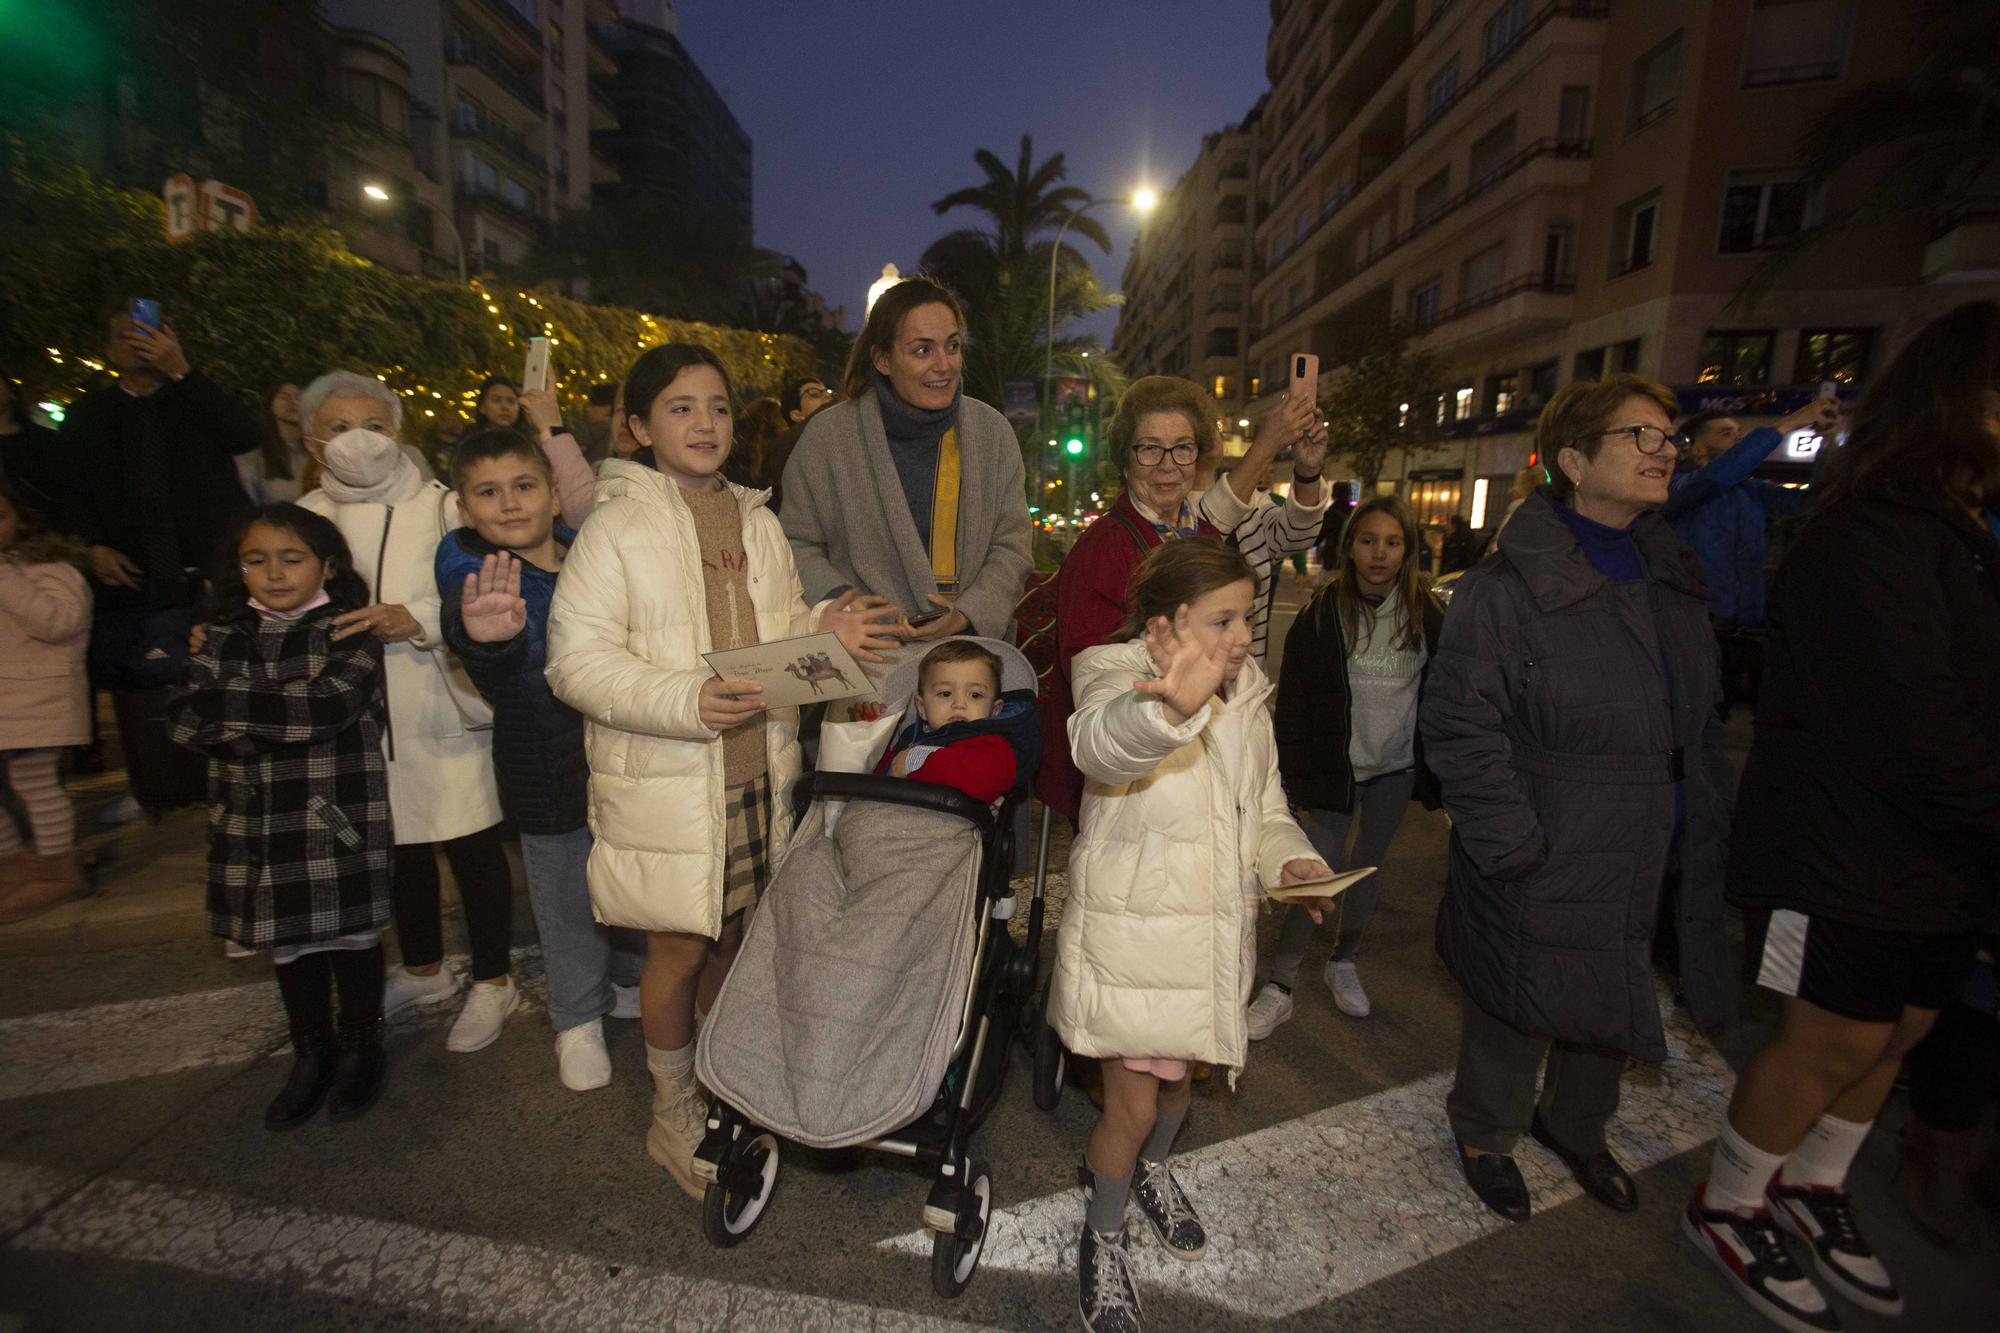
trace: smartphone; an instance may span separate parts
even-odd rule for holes
[[[1819,399],[1831,401],[1838,401],[1838,384],[1833,381],[1823,381],[1819,387]]]
[[[1303,395],[1308,401],[1317,403],[1318,394],[1319,358],[1314,354],[1301,353],[1292,355],[1291,365],[1290,392],[1294,395]]]
[[[134,324],[142,326],[157,333],[161,328],[161,317],[160,306],[157,300],[146,298],[133,298],[130,303],[130,317]]]
[[[530,337],[522,378],[522,384],[525,391],[549,391],[550,361],[549,340],[544,336]]]
[[[936,608],[915,616],[908,617],[908,624],[914,628],[919,627],[935,622],[945,616],[950,608]]]

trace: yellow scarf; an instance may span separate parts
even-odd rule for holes
[[[961,461],[957,431],[953,426],[945,432],[940,443],[930,526],[930,554],[932,571],[939,590],[948,594],[957,590],[958,582],[957,542],[960,493]]]

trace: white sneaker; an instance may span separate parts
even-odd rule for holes
[[[622,986],[613,982],[614,1004],[609,1013],[610,1017],[622,1019],[636,1019],[641,1017],[640,998],[640,988],[636,986]]]
[[[417,975],[398,965],[389,969],[385,980],[383,1013],[385,1017],[391,1017],[413,1005],[435,1001],[455,993],[457,988],[454,978],[444,969],[429,975]]]
[[[612,1070],[602,1031],[601,1019],[560,1031],[555,1038],[560,1080],[567,1089],[580,1092],[605,1087],[611,1082]]]
[[[112,827],[129,823],[141,817],[144,812],[143,808],[133,795],[128,793],[106,807],[97,814],[97,822],[100,826]]]
[[[520,993],[509,975],[500,985],[476,984],[469,986],[466,1002],[448,1034],[447,1050],[457,1053],[470,1053],[486,1048],[498,1038],[504,1019],[515,1011],[520,1002]]]
[[[1359,980],[1356,965],[1353,961],[1330,960],[1324,972],[1325,983],[1333,990],[1336,1006],[1343,1014],[1355,1018],[1364,1018],[1370,1015],[1372,1006],[1366,992]]]
[[[1248,1008],[1247,1031],[1250,1040],[1264,1040],[1293,1015],[1294,1003],[1292,995],[1275,983],[1265,983]]]

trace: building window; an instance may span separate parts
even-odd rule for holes
[[[1476,301],[1501,286],[1504,280],[1505,244],[1500,242],[1481,250],[1464,261],[1461,267],[1459,297],[1461,303]]]
[[[1434,278],[1410,292],[1408,298],[1408,313],[1411,324],[1420,330],[1432,328],[1437,322],[1441,304],[1441,279]]]
[[[536,9],[535,0],[506,0],[507,4],[531,24],[536,20]]]
[[[1474,412],[1475,389],[1471,384],[1455,388],[1451,393],[1455,415],[1454,419],[1462,421],[1470,419]]]
[[[461,92],[456,95],[453,111],[455,129],[464,132],[477,132],[483,125],[485,118],[485,110],[478,102]]]
[[[1425,107],[1424,122],[1429,123],[1449,108],[1455,98],[1458,85],[1459,73],[1459,62],[1454,58],[1428,81],[1424,90]]]
[[[500,245],[497,240],[490,238],[483,238],[481,250],[484,262],[490,265],[498,265],[502,258]]]
[[[1876,331],[1871,328],[1808,329],[1801,332],[1793,382],[1800,384],[1832,382],[1847,386],[1857,385],[1866,374]]]
[[[1212,391],[1213,397],[1219,401],[1228,401],[1231,397],[1231,376],[1219,374],[1213,377]]]
[[[1530,9],[1529,0],[1504,0],[1499,9],[1485,24],[1483,63],[1490,63],[1505,53],[1522,35],[1528,26]]]
[[[1526,373],[1527,381],[1527,391],[1531,399],[1531,405],[1543,404],[1555,393],[1559,370],[1558,361],[1551,359],[1529,367]]]
[[[1567,143],[1579,143],[1590,138],[1589,116],[1591,88],[1582,85],[1566,85],[1560,90],[1558,114],[1558,138]]]
[[[1308,207],[1300,213],[1295,221],[1292,244],[1294,248],[1303,241],[1310,230],[1314,220],[1312,210]]]
[[[1476,189],[1494,179],[1506,170],[1515,153],[1516,117],[1510,115],[1500,124],[1474,142],[1470,152],[1469,188]]]
[[[547,23],[547,50],[551,66],[558,69],[564,66],[564,35],[562,24],[552,17]]]
[[[1622,373],[1638,373],[1640,367],[1641,339],[1635,338],[1616,343],[1611,349],[1616,370]]]
[[[1655,191],[1628,203],[1616,211],[1614,227],[1612,276],[1617,276],[1648,267],[1653,263],[1656,250],[1660,195]]]
[[[1747,35],[1742,84],[1746,89],[1839,79],[1845,64],[1851,27],[1852,0],[1754,0]]]
[[[1682,37],[1677,31],[1640,58],[1635,65],[1633,80],[1632,129],[1637,130],[1662,118],[1673,110],[1680,76]]]
[[[566,118],[566,93],[560,80],[549,83],[547,101],[550,114],[560,126]]]
[[[1604,376],[1606,348],[1598,347],[1577,352],[1574,359],[1573,379],[1579,381],[1600,381]]]
[[[1768,330],[1711,330],[1703,335],[1698,356],[1697,382],[1705,384],[1742,385],[1761,385],[1769,382],[1775,333]]]
[[[1443,212],[1449,200],[1449,168],[1447,167],[1419,185],[1415,191],[1413,201],[1413,225],[1421,227]]]
[[[1252,376],[1249,381],[1248,394],[1253,399],[1261,394],[1262,377],[1258,376]]]
[[[1486,407],[1489,415],[1505,415],[1517,407],[1519,381],[1517,372],[1489,375],[1486,380]]]
[[[1722,214],[1719,249],[1723,253],[1746,253],[1774,247],[1794,237],[1813,222],[1813,192],[1795,172],[1763,172],[1731,171],[1728,175]]]
[[[1545,290],[1553,291],[1570,284],[1573,278],[1571,260],[1572,228],[1567,222],[1554,222],[1546,230],[1542,277],[1542,285]]]

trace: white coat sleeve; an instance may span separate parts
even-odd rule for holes
[[[1257,866],[1260,883],[1267,888],[1280,887],[1284,864],[1295,859],[1324,859],[1301,830],[1292,816],[1277,766],[1273,762],[1262,777],[1262,788],[1257,798],[1260,833]],[[1262,724],[1267,730],[1272,726],[1267,713]],[[1275,744],[1269,753],[1275,754]]]
[[[1079,662],[1074,665],[1077,706],[1067,725],[1073,762],[1086,777],[1108,785],[1121,785],[1145,779],[1170,754],[1199,736],[1213,713],[1208,704],[1178,727],[1168,722],[1162,702],[1133,690],[1130,669]]]
[[[629,609],[617,510],[601,509],[579,532],[557,584],[549,616],[546,676],[553,693],[597,724],[634,733],[682,740],[707,740],[717,735],[700,721],[699,692],[711,675],[708,671],[665,668],[649,662],[627,649]]]
[[[417,583],[417,595],[404,601],[403,605],[422,628],[419,637],[409,642],[410,646],[424,652],[438,653],[447,651],[442,626],[442,600],[436,584],[434,559],[436,547],[435,542],[426,554],[422,576]],[[460,525],[455,492],[445,491],[435,498],[437,537],[440,542]],[[425,495],[416,503],[432,503],[431,496]]]

